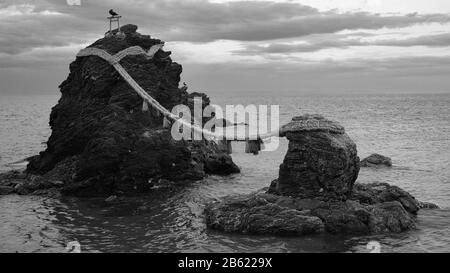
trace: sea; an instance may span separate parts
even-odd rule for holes
[[[115,206],[106,206],[103,198],[73,198],[65,197],[57,199],[47,197],[10,195],[0,197],[0,252],[66,252],[69,242],[79,242],[82,252],[279,252],[369,252],[368,242],[379,242],[381,252],[450,252],[450,94],[360,94],[355,92],[347,94],[293,94],[283,95],[272,93],[229,94],[223,93],[210,95],[212,102],[219,105],[279,105],[281,124],[288,123],[293,116],[304,114],[321,114],[327,118],[340,122],[357,145],[359,157],[363,158],[373,153],[378,153],[391,157],[393,161],[393,168],[361,168],[358,183],[385,182],[402,187],[422,201],[433,202],[441,207],[437,210],[421,210],[417,217],[417,229],[399,234],[385,234],[369,236],[331,235],[327,234],[298,237],[284,237],[229,234],[207,229],[203,212],[205,204],[228,195],[250,193],[268,186],[278,175],[278,169],[287,150],[287,141],[282,138],[278,149],[255,156],[244,152],[244,143],[233,142],[233,159],[241,169],[241,173],[224,177],[214,176],[178,187],[168,187],[144,197],[130,198]],[[0,172],[22,167],[12,163],[36,154],[45,149],[47,140],[51,132],[48,124],[50,111],[59,99],[59,95],[12,96],[0,95]]]

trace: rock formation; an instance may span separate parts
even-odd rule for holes
[[[368,157],[362,160],[361,161],[360,163],[361,167],[372,167],[383,166],[390,167],[392,166],[392,162],[391,158],[378,154],[373,154]]]
[[[359,172],[359,159],[357,155],[356,145],[345,132],[344,128],[338,123],[327,120],[320,116],[308,116],[296,117],[290,123],[281,128],[281,132],[289,141],[289,145],[288,150],[283,162],[280,167],[279,174],[279,179],[272,185],[272,191],[280,194],[304,198],[338,198],[345,199],[350,194]]]
[[[421,203],[408,193],[400,188],[383,183],[363,184],[355,184],[359,170],[359,160],[354,142],[346,135],[343,126],[319,116],[308,115],[294,118],[292,122],[282,128],[280,133],[289,139],[289,148],[284,160],[280,167],[279,178],[268,187],[252,194],[227,197],[220,201],[207,204],[205,211],[207,225],[211,228],[228,232],[262,234],[291,235],[301,235],[324,232],[335,233],[354,233],[365,234],[387,232],[401,232],[415,227],[415,215],[421,207],[431,208],[433,204]]]
[[[83,196],[140,193],[151,188],[152,182],[161,179],[167,179],[173,181],[202,179],[208,174],[227,174],[239,172],[239,168],[233,163],[230,156],[219,151],[215,143],[207,141],[174,141],[170,133],[170,129],[162,129],[163,117],[151,109],[147,112],[142,111],[143,100],[122,78],[109,63],[96,56],[77,58],[70,66],[70,75],[60,86],[62,96],[50,114],[50,124],[52,133],[47,143],[47,149],[32,159],[27,168],[27,173],[41,176],[43,180],[51,179],[63,182],[59,186],[65,194]],[[178,87],[183,66],[171,60],[169,52],[159,50],[151,60],[139,55],[126,57],[120,61],[126,71],[154,98],[167,109],[171,110],[177,104],[192,105],[193,96],[201,96],[205,106],[209,104],[209,97],[200,93],[190,94],[184,89]],[[90,45],[113,54],[132,46],[139,46],[148,51],[151,46],[164,43],[147,35],[138,34],[136,25],[127,25],[120,28],[125,35],[123,40],[113,35],[101,39]]]

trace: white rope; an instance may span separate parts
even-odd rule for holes
[[[199,127],[188,122],[170,112],[144,90],[128,73],[121,65],[119,62],[128,55],[143,55],[148,59],[153,58],[154,54],[164,46],[164,44],[158,44],[153,46],[147,51],[138,46],[130,47],[119,52],[113,56],[101,49],[95,48],[87,48],[80,51],[77,55],[77,57],[97,56],[109,62],[123,78],[138,94],[143,100],[148,102],[152,107],[161,113],[164,117],[174,121],[176,121],[189,128],[208,137],[215,139],[223,139],[223,135],[216,134],[212,132]],[[258,139],[256,138],[264,139],[275,136],[279,136],[279,129],[265,134],[249,136],[248,139]]]

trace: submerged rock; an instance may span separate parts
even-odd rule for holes
[[[361,161],[360,163],[361,167],[370,167],[383,166],[390,167],[392,166],[392,162],[391,158],[378,154],[373,154],[368,157],[362,160]]]
[[[289,145],[288,150],[283,162],[280,167],[278,180],[272,185],[271,190],[275,193],[297,197],[306,198],[338,199],[345,200],[350,193],[359,173],[359,159],[357,155],[356,145],[345,132],[344,128],[336,122],[331,121],[317,115],[305,115],[307,116],[296,117],[288,124],[282,127],[281,131],[283,136],[286,136],[289,141]]]
[[[281,133],[289,139],[289,148],[283,162],[280,167],[279,178],[273,181],[269,188],[253,194],[227,197],[220,201],[208,204],[205,209],[207,227],[228,232],[243,233],[287,235],[301,235],[324,232],[336,234],[369,234],[387,232],[401,232],[415,228],[415,216],[420,208],[428,205],[419,202],[411,195],[398,187],[383,183],[355,184],[359,170],[359,161],[355,144],[345,133],[344,128],[337,123],[327,120],[322,117],[309,115],[295,118],[289,124],[281,128]]]
[[[108,196],[114,194],[134,194],[143,192],[151,187],[149,180],[153,179],[186,180],[196,180],[204,178],[208,174],[219,174],[223,175],[239,172],[239,168],[233,162],[230,156],[221,152],[213,141],[176,141],[171,137],[170,130],[162,128],[163,117],[151,109],[147,112],[142,111],[143,100],[116,71],[109,63],[96,56],[77,57],[70,67],[70,75],[60,86],[62,96],[50,115],[51,136],[47,142],[47,149],[31,159],[26,173],[46,177],[51,176],[60,183],[63,192],[70,195],[87,196],[97,195]],[[177,104],[190,105],[194,95],[190,94],[184,89],[178,87],[182,70],[181,65],[171,60],[169,52],[159,50],[151,60],[142,56],[128,56],[121,60],[122,65],[135,81],[163,106],[170,110]],[[122,39],[110,35],[90,45],[113,54],[132,46],[139,46],[146,50],[163,41],[136,32],[137,26],[128,25],[121,27],[126,36]],[[209,104],[209,99],[205,94],[194,93],[203,98],[204,107]],[[21,190],[29,192],[30,184]]]

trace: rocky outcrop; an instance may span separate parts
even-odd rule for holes
[[[391,158],[378,154],[373,154],[368,157],[362,160],[361,161],[360,163],[361,167],[374,167],[383,166],[390,167],[392,166],[392,162]]]
[[[62,181],[62,192],[72,195],[92,195],[131,194],[140,193],[151,188],[150,180],[165,179],[177,181],[202,179],[206,174],[227,174],[239,172],[239,168],[234,164],[229,156],[221,152],[215,143],[208,141],[174,141],[169,130],[162,128],[163,118],[156,111],[142,112],[143,101],[110,64],[96,56],[77,58],[70,66],[70,75],[60,86],[62,96],[58,103],[52,110],[50,118],[52,133],[47,143],[47,149],[32,159],[27,168],[27,174],[45,176],[61,172],[57,180]],[[139,55],[126,57],[120,61],[127,72],[154,98],[162,105],[169,110],[178,104],[191,105],[194,96],[201,96],[205,107],[209,102],[209,98],[202,93],[188,94],[185,88],[178,88],[182,69],[181,65],[171,60],[169,52],[159,50],[151,60]],[[111,35],[97,41],[90,46],[102,49],[113,55],[132,46],[139,46],[146,50],[163,42],[135,32],[138,26],[126,25],[121,28],[125,38]]]
[[[398,187],[389,185],[385,183],[355,184],[359,170],[359,160],[354,142],[345,133],[344,128],[337,123],[327,120],[322,117],[309,115],[295,118],[280,131],[289,139],[289,147],[283,163],[280,167],[280,175],[269,187],[253,194],[230,197],[205,205],[206,224],[211,228],[228,232],[262,234],[291,235],[302,235],[325,232],[336,234],[367,234],[387,232],[401,232],[415,228],[415,216],[422,207],[432,207],[432,204],[418,202],[413,196]]]
[[[355,184],[360,189],[358,194],[362,195],[362,189],[365,189],[364,195],[373,201],[372,203],[360,202],[356,196],[345,201],[324,201],[317,199],[309,199],[271,194],[263,191],[249,195],[243,195],[225,198],[219,202],[208,204],[205,209],[207,225],[211,228],[229,232],[240,233],[286,235],[304,235],[325,232],[336,234],[366,234],[388,232],[401,232],[415,228],[415,215],[418,209],[409,205],[417,202],[411,195],[408,199],[402,195],[393,195],[385,201],[377,195],[379,184],[367,185]]]
[[[279,194],[303,198],[340,199],[346,199],[351,192],[353,185],[357,178],[359,171],[359,159],[357,155],[356,145],[345,132],[344,128],[336,122],[327,120],[320,116],[316,115],[307,115],[293,118],[292,122],[282,127],[282,136],[286,136],[289,141],[289,145],[288,150],[283,162],[280,167],[279,174],[279,179],[272,184],[271,191]]]

